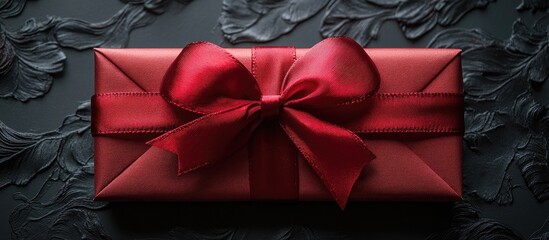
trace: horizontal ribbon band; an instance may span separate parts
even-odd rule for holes
[[[463,132],[462,109],[463,99],[462,94],[452,93],[428,93],[419,92],[415,93],[378,93],[369,101],[364,103],[364,114],[360,116],[350,116],[349,120],[338,124],[357,133],[442,133],[454,134]],[[96,135],[164,133],[180,125],[199,117],[201,115],[188,111],[184,111],[166,102],[159,93],[143,92],[122,92],[116,93],[97,94],[93,98],[93,111],[94,115],[93,134]]]

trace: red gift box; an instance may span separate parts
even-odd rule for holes
[[[291,47],[259,47],[248,49],[223,49],[209,43],[193,43],[183,49],[95,49],[95,93],[93,97],[92,131],[95,138],[95,188],[97,200],[213,201],[272,200],[336,200],[342,208],[347,200],[448,201],[461,199],[462,186],[461,175],[463,120],[463,105],[460,49],[363,49],[349,38],[329,38],[309,49],[298,49]]]

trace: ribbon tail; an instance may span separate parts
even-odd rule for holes
[[[367,149],[363,141],[356,135],[353,132],[320,120],[307,113],[296,110],[287,107],[281,115],[281,126],[285,131],[309,164],[318,175],[340,207],[344,209],[352,189],[366,164],[370,161],[375,158],[375,155]]]
[[[236,152],[245,146],[259,122],[258,104],[248,104],[228,110],[212,113],[199,118],[172,130],[146,143],[147,144],[164,149],[178,155],[178,174],[181,175],[228,157]]]

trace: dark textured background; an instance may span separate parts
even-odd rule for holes
[[[332,203],[113,203],[96,212],[106,233],[114,239],[155,238],[197,239],[208,236],[221,239],[299,239],[307,237],[325,239],[341,238],[348,239],[424,239],[434,233],[446,231],[451,225],[452,203],[377,203],[350,203],[345,211],[341,211]],[[322,39],[319,29],[323,13],[319,14],[300,24],[290,33],[268,43],[244,43],[233,45],[225,40],[218,22],[222,5],[221,1],[211,0],[201,0],[187,4],[171,3],[164,14],[158,16],[152,24],[131,32],[128,47],[182,47],[191,41],[210,41],[226,47],[248,47],[254,45],[292,45],[298,47],[310,47]],[[66,115],[74,113],[80,101],[88,100],[93,93],[93,55],[91,49],[81,51],[63,48],[67,58],[63,72],[54,74],[52,89],[43,97],[24,103],[11,99],[0,99],[0,120],[13,129],[24,132],[43,132],[58,128]],[[527,26],[532,26],[535,19],[543,13],[515,10],[520,1],[498,1],[481,10],[473,10],[453,26],[447,27],[436,26],[433,30],[416,40],[406,40],[395,21],[388,21],[382,26],[378,38],[371,41],[366,47],[426,47],[436,34],[445,28],[480,28],[503,40],[511,36],[513,23],[520,17]],[[510,228],[526,240],[540,228],[549,216],[549,204],[537,201],[527,188],[518,168],[509,168],[509,173],[517,187],[512,190],[513,202],[506,205],[490,203],[474,197],[467,198],[479,210],[482,217],[494,220]],[[93,22],[106,20],[124,6],[124,2],[108,0],[78,1],[70,0],[28,1],[22,13],[16,17],[1,20],[5,29],[15,31],[29,18],[43,19],[49,15],[78,18]],[[10,238],[12,231],[9,220],[10,215],[20,202],[13,199],[13,193],[20,192],[28,196],[35,195],[44,182],[37,180],[47,178],[46,174],[39,174],[36,180],[24,187],[8,186],[0,190],[0,239]],[[541,88],[538,99],[545,105],[549,102],[548,93],[544,94],[546,87]],[[549,227],[545,226],[542,232],[549,232]],[[66,223],[66,228],[70,228],[71,223]],[[466,155],[473,154],[467,150]]]

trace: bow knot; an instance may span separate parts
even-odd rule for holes
[[[267,118],[272,117],[278,115],[281,107],[280,99],[280,95],[263,95],[261,98],[261,117],[263,118]]]
[[[339,37],[327,39],[317,44],[292,64],[281,83],[280,95],[263,95],[255,78],[240,62],[222,48],[210,43],[200,42],[187,45],[173,63],[165,74],[161,88],[161,92],[166,101],[180,108],[204,115],[148,142],[149,144],[168,150],[178,155],[178,172],[183,173],[226,159],[247,145],[257,127],[262,123],[262,119],[275,116],[279,126],[310,166],[314,170],[341,208],[345,206],[353,186],[366,164],[375,157],[368,149],[363,141],[353,131],[340,127],[336,124],[363,111],[363,103],[379,89],[379,76],[376,68],[362,47],[350,38]]]

